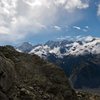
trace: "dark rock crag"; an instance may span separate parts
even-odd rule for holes
[[[5,47],[0,47],[0,100],[77,100],[77,98],[76,94],[72,88],[71,87],[68,80],[65,75],[63,71],[58,67],[48,62],[46,62],[35,55],[31,55],[17,52],[13,47],[9,46],[3,46]]]

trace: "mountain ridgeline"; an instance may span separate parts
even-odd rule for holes
[[[41,57],[42,58],[47,60],[61,67],[65,72],[72,84],[74,88],[78,89],[87,88],[99,88],[100,86],[100,38],[97,38],[89,36],[80,39],[74,40],[67,40],[53,41],[49,41],[44,44],[37,45],[32,47],[27,53],[32,54],[30,55],[35,54]],[[19,47],[16,49],[19,50],[22,52],[26,51],[25,47],[24,50],[19,49]]]
[[[28,54],[24,53],[17,52],[13,47],[9,46],[1,46],[0,49],[0,100],[78,100],[75,92],[71,87],[69,83],[68,79],[61,68],[51,63],[47,62],[43,60],[39,57],[33,54],[33,55]]]

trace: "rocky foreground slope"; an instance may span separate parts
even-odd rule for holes
[[[88,37],[84,37],[74,40],[67,40],[53,41],[49,41],[44,44],[38,45],[32,47],[32,45],[28,43],[24,43],[19,47],[17,47],[17,51],[18,50],[21,52],[26,52],[31,54],[35,54],[59,66],[63,69],[65,73],[71,81],[73,85],[74,88],[81,88],[79,89],[88,88],[97,88],[97,90],[100,86],[100,38],[93,37],[91,36],[86,36]]]
[[[31,55],[17,52],[13,47],[9,46],[3,46],[5,47],[0,47],[0,100],[77,100],[77,97],[74,91],[69,84],[69,82],[66,77],[64,73],[61,69],[54,65],[50,63],[46,62],[35,55]]]

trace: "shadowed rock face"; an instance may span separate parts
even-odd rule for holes
[[[7,96],[2,92],[0,90],[0,100],[9,100]]]
[[[0,100],[77,100],[76,94],[70,86],[68,81],[64,73],[61,69],[54,65],[41,59],[37,56],[35,55],[31,55],[22,53],[18,53],[14,48],[10,46],[5,46],[7,47],[0,47]]]
[[[13,81],[14,81],[14,74],[13,65],[14,65],[10,60],[6,58],[0,57],[0,87],[3,91],[7,91],[11,86]]]
[[[94,94],[96,93],[91,93],[84,91],[80,91],[76,92],[79,99],[80,100],[100,100],[100,95]]]
[[[95,88],[99,88],[100,86],[100,54],[88,54],[88,55],[72,56],[73,55],[67,56],[62,57],[64,58],[58,58],[55,56],[54,55],[50,56],[47,58],[48,60],[49,61],[56,64],[57,65],[62,67],[65,72],[67,76],[68,76],[72,83],[74,88],[78,89],[87,88],[91,88],[91,89]]]
[[[0,100],[8,100],[8,99],[5,93],[9,90],[12,85],[15,78],[14,77],[14,66],[13,68],[14,64],[10,59],[8,59],[5,57],[4,56],[1,52],[0,54]]]

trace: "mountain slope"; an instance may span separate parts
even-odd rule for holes
[[[57,57],[53,55],[51,57],[51,55],[47,57],[47,60],[56,64],[57,65],[59,65],[65,72],[67,76],[68,76],[72,83],[75,89],[76,88],[99,88],[100,86],[100,54],[92,55],[94,54],[88,54],[88,55],[72,56],[73,55],[67,56],[63,56],[63,58],[57,58]]]
[[[45,57],[49,55],[47,54],[54,54],[58,57],[60,58],[64,56],[71,55],[75,55],[75,56],[79,55],[90,54],[90,53],[95,54],[99,54],[100,52],[100,38],[97,38],[91,37],[92,38],[88,37],[84,38],[86,39],[76,40],[72,40],[74,41],[69,40],[68,42],[68,40],[54,41],[49,41],[43,45],[41,45],[37,46],[30,51],[30,53],[34,53],[42,57],[42,56],[46,56]]]
[[[30,43],[26,42],[23,42],[23,43],[15,49],[19,50],[19,52],[25,52],[26,53],[30,51],[30,49],[31,51],[33,47]]]
[[[70,75],[70,79],[72,82],[75,88],[95,88],[99,89],[100,85],[100,54],[96,55],[93,55],[89,54],[91,55],[79,56],[74,59],[76,59],[80,62],[77,63],[73,61],[74,62],[73,66],[74,64],[73,70]]]
[[[100,87],[100,68],[100,38],[99,38],[88,36],[89,37],[84,37],[79,39],[73,40],[67,40],[53,41],[49,41],[46,43],[42,45],[38,45],[33,47],[32,49],[29,53],[31,54],[35,54],[41,57],[42,58],[46,59],[51,62],[54,63],[62,68],[71,81],[73,86],[76,88],[96,88]]]
[[[5,47],[0,47],[0,100],[77,100],[76,94],[69,84],[68,80],[62,70],[56,66],[39,58],[39,57],[35,55],[31,55],[17,52],[13,47],[9,46],[3,46]]]

